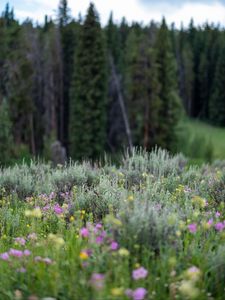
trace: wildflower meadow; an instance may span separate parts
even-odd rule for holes
[[[158,150],[150,153],[135,150],[130,154],[125,156],[119,165],[115,166],[107,160],[101,163],[92,164],[87,161],[79,164],[71,163],[65,166],[59,165],[53,168],[50,164],[34,163],[2,169],[0,175],[0,300],[20,299],[37,300],[140,300],[155,299],[159,300],[176,299],[221,300],[225,299],[225,205],[225,164],[219,161],[212,164],[199,167],[189,166],[182,155],[171,157],[166,151]]]

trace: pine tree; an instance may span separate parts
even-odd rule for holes
[[[210,120],[213,124],[221,126],[225,126],[225,88],[224,90],[225,82],[225,48],[223,45],[220,50],[219,58],[217,63],[216,72],[209,104],[209,116]],[[224,39],[222,39],[223,44],[224,46]]]
[[[107,41],[108,51],[112,56],[115,63],[117,67],[121,68],[121,51],[122,53],[121,45],[121,41],[120,37],[119,30],[118,26],[114,24],[113,17],[113,13],[111,13],[110,16],[108,24],[106,28],[106,33]]]
[[[193,62],[193,54],[191,49],[188,43],[187,43],[183,50],[181,54],[182,58],[183,66],[183,97],[186,110],[187,113],[190,117],[192,114],[193,101],[194,81],[194,76],[193,67],[194,69]]]
[[[33,117],[34,110],[33,93],[33,75],[34,71],[31,59],[30,50],[30,45],[26,35],[26,27],[28,24],[24,23],[21,27],[16,23],[12,30],[9,39],[9,53],[6,66],[7,72],[7,83],[6,87],[7,91],[7,97],[9,102],[10,114],[13,124],[13,133],[15,141],[17,145],[23,144],[27,145],[32,153],[35,154],[34,128]]]
[[[11,157],[12,153],[12,145],[13,141],[12,134],[12,124],[10,118],[9,111],[9,107],[7,102],[4,98],[3,100],[0,104],[0,155],[0,164],[3,164],[8,163]]]
[[[58,9],[58,19],[60,28],[65,27],[69,22],[71,18],[70,15],[70,10],[68,6],[68,1],[66,0],[60,0],[59,6]]]
[[[68,148],[68,134],[69,128],[68,130],[69,118],[69,92],[71,84],[73,69],[73,63],[74,51],[76,40],[76,23],[71,21],[71,12],[68,6],[68,0],[60,0],[58,11],[58,19],[60,38],[61,53],[62,73],[63,77],[62,88],[62,97],[61,102],[59,106],[60,107],[58,119],[59,129],[59,133],[58,135],[61,142]]]
[[[14,11],[12,7],[10,11],[10,7],[9,3],[7,3],[5,9],[5,10],[2,15],[2,16],[4,20],[5,26],[8,27],[14,22]]]
[[[83,26],[81,30],[75,61],[75,70],[72,88],[71,91],[71,106],[70,110],[71,114],[70,119],[70,154],[72,158],[81,159],[82,157],[91,158],[95,158],[103,153],[106,141],[106,86],[107,82],[106,65],[106,57],[105,44],[102,30],[100,24],[98,15],[93,4],[91,3]]]
[[[127,104],[130,120],[134,144],[137,146],[141,146],[149,150],[156,144],[156,132],[158,125],[158,115],[160,104],[159,93],[160,89],[160,85],[157,78],[158,76],[158,71],[155,52],[147,35],[139,32],[140,29],[138,27],[132,30],[129,35],[127,41],[127,63],[126,78]]]
[[[179,117],[180,100],[178,95],[177,80],[177,76],[176,63],[172,51],[171,40],[170,42],[169,31],[164,18],[157,34],[156,43],[156,61],[158,65],[158,80],[161,85],[159,96],[161,102],[159,114],[159,126],[157,132],[157,144],[162,147],[172,150],[176,139],[176,128]]]

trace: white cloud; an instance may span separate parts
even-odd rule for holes
[[[137,0],[93,0],[100,15],[103,25],[107,22],[110,12],[113,11],[115,20],[120,21],[124,15],[128,21],[142,21],[146,24],[153,20],[160,21],[164,15],[169,23],[175,22],[178,27],[182,22],[187,26],[192,16],[197,24],[203,23],[207,20],[210,22],[225,24],[225,6],[217,1],[213,1],[209,4],[199,3],[190,3],[186,2],[178,7],[167,4],[156,4],[147,6],[143,5]],[[45,14],[52,15],[54,16],[58,5],[59,0],[25,0],[24,10],[20,10],[15,7],[16,13],[19,18],[23,19],[28,16],[35,20],[43,21]],[[79,11],[85,16],[88,5],[89,7],[90,0],[69,0],[69,5],[72,10],[74,16],[78,16]],[[30,11],[30,7],[35,8]]]

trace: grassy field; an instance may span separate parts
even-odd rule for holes
[[[181,123],[179,127],[180,137],[179,150],[189,157],[198,159],[207,160],[207,154],[211,161],[217,159],[221,160],[225,159],[225,128],[215,127],[197,120],[184,119]],[[210,154],[212,157],[210,158]]]
[[[0,170],[0,300],[121,300],[175,299],[224,300],[225,260],[225,164],[221,162],[210,166],[194,167],[187,167],[185,158],[181,155],[171,157],[167,152],[159,150],[151,153],[134,151],[130,156],[125,157],[118,167],[108,164],[100,166],[87,163],[75,164],[53,168],[49,165],[41,164],[22,165]]]

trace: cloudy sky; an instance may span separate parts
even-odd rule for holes
[[[204,23],[207,19],[210,22],[225,24],[225,0],[92,0],[95,4],[100,14],[102,23],[105,24],[108,19],[110,11],[114,11],[114,18],[119,21],[124,15],[128,21],[142,21],[147,24],[152,19],[159,21],[161,20],[162,16],[165,16],[169,23],[175,22],[178,27],[183,22],[186,26],[192,17],[194,18],[196,24]],[[29,17],[36,21],[42,22],[45,14],[54,16],[58,5],[59,0],[8,0],[9,4],[14,7],[17,19],[23,20],[27,17]],[[74,16],[78,16],[79,11],[83,15],[84,15],[89,4],[90,0],[69,0],[69,5],[72,10]],[[2,11],[7,0],[0,0],[0,10]]]

